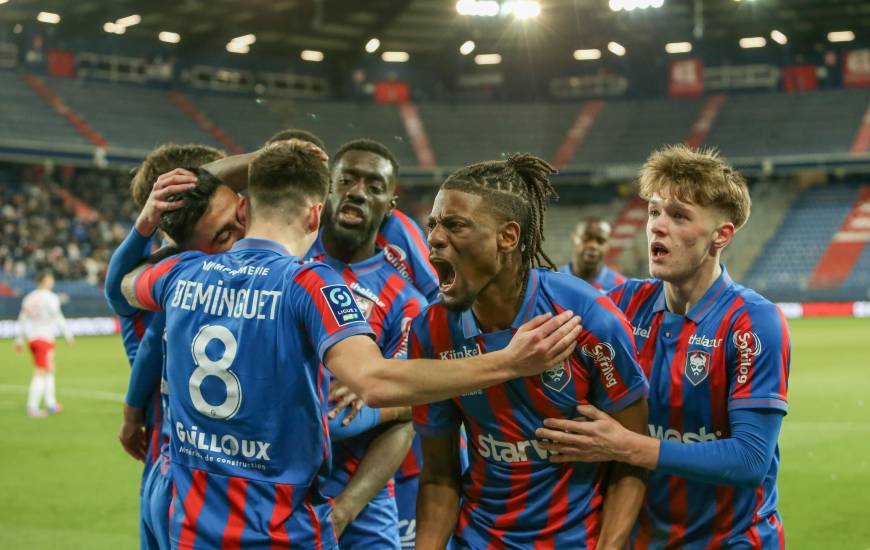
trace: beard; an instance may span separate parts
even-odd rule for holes
[[[350,228],[342,226],[338,221],[338,204],[324,209],[322,216],[322,222],[323,230],[328,233],[338,246],[345,250],[355,250],[363,246],[377,229],[373,219],[368,219],[362,224],[356,227]]]

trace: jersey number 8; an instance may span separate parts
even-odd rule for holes
[[[217,325],[207,325],[202,327],[193,340],[191,348],[194,361],[197,367],[193,372],[189,380],[189,394],[195,409],[199,412],[211,418],[222,420],[227,420],[233,417],[238,411],[241,403],[242,393],[239,380],[235,373],[229,370],[235,358],[237,351],[237,341],[233,334],[225,327]],[[201,385],[208,376],[214,376],[222,381],[226,389],[226,397],[223,403],[213,405],[206,401],[202,394]],[[222,356],[216,360],[212,360],[206,353],[206,348],[211,341],[217,339],[225,346]]]

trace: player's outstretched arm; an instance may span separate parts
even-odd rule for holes
[[[738,409],[729,412],[730,436],[724,439],[689,443],[666,441],[638,434],[626,429],[605,413],[591,406],[579,406],[578,411],[592,421],[583,422],[561,419],[544,419],[545,428],[536,431],[536,436],[553,440],[545,446],[560,453],[550,458],[554,462],[600,462],[616,460],[651,470],[677,475],[705,483],[754,487],[762,482],[773,457],[784,414],[780,410],[750,409]]]
[[[331,517],[337,533],[340,536],[345,527],[355,519],[363,509],[386,485],[401,465],[411,446],[414,436],[413,426],[409,421],[390,425],[370,443],[356,470],[341,494],[336,497]]]
[[[326,352],[324,363],[371,407],[385,407],[422,404],[441,400],[520,377],[538,374],[563,360],[573,352],[581,328],[579,319],[569,310],[554,317],[541,315],[525,323],[514,335],[509,345],[502,350],[466,358],[451,360],[416,359],[410,360],[386,360],[372,340],[366,336],[352,336],[337,343]]]
[[[458,429],[451,437],[437,438],[422,437],[423,468],[419,478],[416,514],[416,550],[440,550],[445,548],[454,530],[459,515],[461,490],[461,471],[459,455],[459,446]]]

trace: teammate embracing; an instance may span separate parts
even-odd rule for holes
[[[646,502],[634,535],[633,548],[729,548],[784,549],[783,525],[777,509],[778,437],[787,408],[786,398],[790,357],[790,340],[787,324],[779,308],[755,292],[735,283],[720,262],[721,253],[750,215],[750,199],[745,180],[714,152],[672,146],[651,154],[640,174],[640,193],[649,203],[648,233],[650,273],[655,279],[630,281],[609,293],[632,323],[641,363],[650,378],[649,437],[627,431],[594,407],[580,407],[579,412],[591,421],[547,420],[537,435],[559,442],[545,446],[560,453],[553,461],[617,460],[651,470]]]
[[[173,421],[171,448],[172,474],[177,493],[170,512],[172,545],[181,548],[253,547],[332,548],[337,544],[329,515],[331,504],[321,493],[317,479],[328,469],[330,450],[323,412],[325,365],[373,406],[407,405],[444,398],[542,370],[570,353],[580,328],[570,314],[536,318],[519,331],[506,351],[450,362],[400,361],[387,361],[369,337],[371,331],[345,282],[323,263],[299,261],[317,236],[320,213],[330,180],[318,151],[292,143],[270,145],[250,165],[249,200],[245,212],[247,235],[226,253],[211,255],[188,251],[127,275],[122,289],[132,305],[167,311],[167,372]]]
[[[581,279],[558,273],[542,249],[544,216],[552,190],[548,177],[553,170],[545,161],[529,155],[516,155],[507,160],[480,163],[462,169],[447,178],[436,197],[429,219],[430,259],[439,276],[441,297],[412,322],[409,356],[442,359],[432,370],[437,373],[446,360],[503,349],[519,326],[532,316],[570,309],[583,316],[584,327],[575,352],[565,360],[549,364],[545,372],[413,409],[415,425],[423,440],[423,466],[417,503],[417,549],[443,549],[452,535],[455,548],[581,548],[618,549],[624,544],[643,498],[644,482],[636,473],[619,465],[608,472],[600,465],[558,465],[547,462],[548,453],[535,438],[535,430],[546,416],[574,417],[577,404],[589,401],[610,412],[629,429],[642,431],[646,423],[646,380],[638,365],[629,324],[608,298]],[[469,439],[469,473],[460,479],[458,434],[463,423]],[[603,484],[606,477],[611,481],[605,498]]]

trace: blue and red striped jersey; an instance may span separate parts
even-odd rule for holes
[[[430,301],[436,300],[438,293],[438,279],[437,274],[429,262],[429,252],[427,240],[422,230],[416,222],[398,209],[394,209],[391,215],[385,219],[379,231],[376,242],[377,246],[384,250],[388,261]]]
[[[592,286],[600,291],[605,293],[624,283],[626,279],[623,275],[603,264],[602,263],[601,269],[595,279],[591,282]],[[572,264],[570,261],[558,269],[559,272],[574,275]]]
[[[658,280],[631,280],[609,293],[632,324],[641,364],[650,379],[649,412],[649,432],[652,437],[688,443],[708,441],[729,437],[729,411],[740,409],[772,409],[787,412],[786,400],[790,355],[790,340],[787,324],[780,310],[757,293],[733,282],[724,267],[722,274],[700,300],[685,316],[669,312],[666,306],[663,283]],[[776,479],[779,465],[778,446],[763,482],[759,487],[715,486],[653,471],[649,476],[646,502],[640,516],[635,548],[710,548],[733,547],[762,548],[756,528],[777,513]]]
[[[534,433],[548,417],[576,418],[576,405],[589,402],[610,413],[621,410],[647,395],[647,382],[639,366],[629,324],[608,298],[578,278],[535,268],[529,272],[522,304],[511,329],[490,333],[482,333],[471,310],[460,312],[448,311],[440,301],[431,305],[412,323],[409,356],[450,359],[503,349],[519,326],[536,315],[571,310],[582,317],[583,327],[575,354],[537,376],[526,377],[443,401],[413,408],[415,425],[422,437],[446,437],[464,423],[468,436],[470,470],[463,480],[461,513],[453,536],[467,547],[478,548],[499,547],[594,548],[599,531],[603,497],[600,464],[556,464],[548,461],[549,453],[541,447]]]
[[[118,317],[122,342],[131,368],[139,351],[142,340],[155,317],[154,312],[135,309],[127,303],[121,290],[121,283],[123,276],[151,254],[153,247],[154,237],[142,235],[132,227],[127,236],[113,253],[107,268],[104,292],[109,306]],[[149,444],[142,475],[143,483],[160,450],[159,440],[164,413],[160,410],[161,400],[159,391],[150,391],[150,398],[145,405],[145,422]],[[162,363],[162,357],[155,357],[160,351],[160,346],[156,345],[151,351],[152,356],[147,360]]]
[[[173,423],[170,453],[176,494],[172,505],[170,537],[178,548],[252,547],[293,548],[333,548],[337,541],[328,515],[332,505],[321,493],[316,479],[327,474],[330,463],[330,444],[323,410],[327,380],[322,364],[324,354],[343,338],[372,333],[346,284],[332,269],[321,263],[303,263],[279,244],[267,240],[242,239],[229,252],[213,255],[188,251],[147,268],[137,279],[135,287],[138,301],[150,310],[166,310],[166,367]]]
[[[427,303],[424,297],[388,263],[383,249],[369,259],[353,264],[346,264],[327,255],[312,256],[312,260],[327,264],[340,274],[351,290],[360,308],[374,331],[377,344],[386,358],[407,358],[407,337],[412,319],[418,316]],[[333,444],[333,468],[329,481],[323,486],[326,496],[337,497],[348,483],[376,433],[368,432]],[[416,461],[412,449],[403,464]]]

